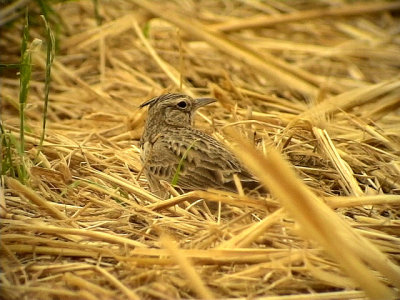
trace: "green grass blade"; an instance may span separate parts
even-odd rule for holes
[[[48,106],[49,98],[48,99],[50,86],[51,76],[51,69],[55,54],[55,41],[54,36],[48,23],[45,16],[41,15],[42,18],[45,24],[46,30],[47,47],[46,66],[45,78],[44,95],[44,105],[43,116],[42,131],[40,139],[38,155],[40,153],[43,144],[45,133],[47,117]]]
[[[0,70],[5,69],[12,69],[10,68],[18,69],[20,68],[20,64],[10,64],[0,63]]]
[[[179,175],[183,166],[185,160],[188,154],[191,149],[195,144],[197,141],[196,139],[188,148],[183,154],[180,160],[176,170],[175,172],[172,180],[171,183],[172,186],[176,186],[178,182],[179,178]]]
[[[12,167],[11,151],[10,140],[8,136],[6,134],[3,126],[1,122],[0,124],[0,133],[1,131],[0,140],[0,147],[1,145],[0,152],[1,163],[0,168],[0,175],[6,175],[10,169],[10,176],[13,176],[14,172],[14,170]]]
[[[52,4],[56,4],[57,3],[53,1],[43,0],[36,0],[36,1],[40,7],[42,16],[43,14],[46,20],[49,24],[52,24],[52,32],[55,33],[55,40],[54,49],[58,50],[58,41],[57,37],[60,33],[62,29],[63,25],[65,28],[65,23],[63,18],[61,18],[59,14],[52,8]]]
[[[1,142],[0,143],[1,148],[0,151],[1,163],[0,168],[0,175],[6,175],[12,177],[17,177],[17,173],[20,174],[21,168],[17,166],[14,166],[13,153],[13,149],[18,151],[20,148],[17,140],[9,131],[8,133],[5,131],[2,123],[0,123],[0,129],[1,133],[0,138]]]
[[[25,157],[24,153],[25,149],[25,130],[27,130],[27,126],[25,124],[25,109],[27,101],[29,89],[29,85],[31,77],[32,65],[32,53],[39,48],[41,44],[41,40],[35,38],[28,48],[29,30],[28,7],[25,12],[25,23],[23,28],[22,39],[21,52],[20,75],[19,107],[20,127],[20,136],[19,147],[18,151],[20,156],[20,163],[18,167],[19,173],[18,175],[21,183],[25,183],[27,179],[27,175],[25,163]]]
[[[22,38],[21,53],[20,76],[20,87],[19,102],[20,110],[19,108],[20,124],[20,146],[19,150],[21,161],[21,181],[25,183],[26,175],[24,164],[24,156],[25,144],[24,140],[25,126],[25,113],[24,111],[26,104],[31,74],[31,56],[27,47],[29,38],[29,30],[28,11],[28,7],[25,12],[25,23],[23,29]]]

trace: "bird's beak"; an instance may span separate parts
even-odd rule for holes
[[[216,102],[216,100],[212,98],[197,98],[196,100],[195,98],[195,102],[194,107],[196,111],[199,108],[214,102]]]

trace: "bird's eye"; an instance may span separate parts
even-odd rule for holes
[[[185,101],[181,101],[180,102],[179,101],[177,105],[179,108],[183,108],[182,109],[187,107],[187,103]]]

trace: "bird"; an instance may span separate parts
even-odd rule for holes
[[[148,114],[140,141],[140,156],[143,167],[143,171],[148,181],[151,192],[165,199],[169,194],[160,183],[161,179],[170,183],[184,191],[213,189],[236,192],[236,186],[234,182],[235,173],[243,183],[255,183],[256,179],[247,171],[227,147],[213,137],[193,127],[195,113],[200,108],[216,101],[212,98],[193,98],[187,95],[179,93],[167,93],[151,99],[141,104],[140,108],[148,107]]]

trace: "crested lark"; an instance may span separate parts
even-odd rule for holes
[[[210,98],[201,98],[195,99],[183,94],[165,94],[143,103],[140,107],[149,106],[145,128],[140,141],[141,151],[141,158],[146,176],[152,192],[164,198],[167,194],[165,190],[160,183],[160,179],[171,183],[174,177],[178,179],[175,185],[184,190],[203,190],[210,188],[232,191],[236,191],[232,175],[237,174],[241,182],[255,182],[254,178],[243,168],[239,162],[227,148],[211,136],[192,127],[195,112],[199,108],[216,101]]]

